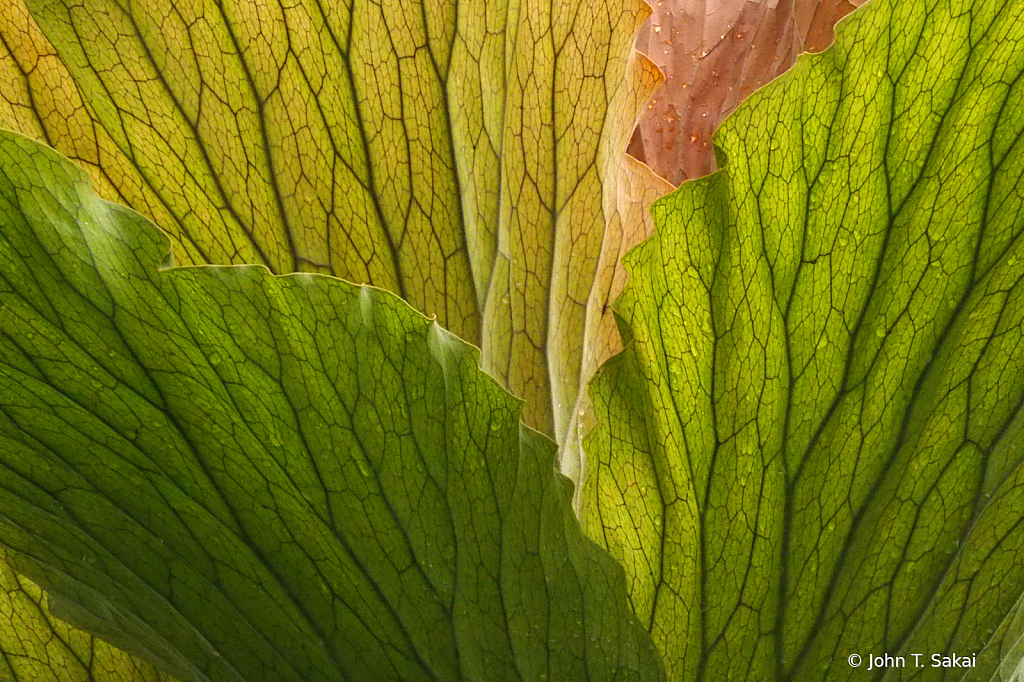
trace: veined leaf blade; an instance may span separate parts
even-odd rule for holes
[[[16,551],[15,564],[57,597],[76,624],[117,636],[182,680],[532,680],[536,679],[659,680],[664,676],[652,644],[628,608],[621,569],[582,534],[570,508],[570,483],[554,471],[555,444],[518,422],[520,404],[479,369],[477,351],[387,292],[318,275],[273,276],[262,266],[156,269],[168,257],[166,237],[140,215],[95,197],[71,162],[24,137],[5,132],[0,135],[0,397],[0,542]]]
[[[631,341],[593,385],[599,425],[587,451],[596,462],[583,501],[589,532],[626,565],[633,606],[663,652],[671,680],[847,680],[865,674],[846,663],[848,654],[925,654],[924,666],[874,671],[882,679],[960,679],[964,669],[930,668],[931,654],[978,653],[981,666],[965,679],[987,678],[1002,664],[988,647],[1024,592],[1024,473],[1019,423],[1024,396],[1024,301],[1022,103],[1024,99],[1024,16],[1018,2],[933,2],[912,4],[875,0],[840,23],[835,45],[820,55],[801,57],[790,73],[754,94],[717,133],[724,170],[680,189],[654,206],[657,235],[626,257],[632,280],[617,305]]]

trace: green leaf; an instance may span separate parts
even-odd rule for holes
[[[1011,671],[1020,657],[1018,603],[1024,591],[1024,206],[1024,6],[1020,2],[940,0],[913,3],[875,0],[840,24],[836,45],[819,56],[802,56],[789,74],[755,94],[717,133],[724,170],[683,187],[654,206],[658,234],[626,258],[632,279],[618,305],[629,344],[592,385],[600,427],[587,446],[594,465],[584,497],[586,528],[625,564],[634,608],[664,654],[670,680],[988,679],[999,667]],[[848,665],[852,653],[905,655],[907,668],[868,671]],[[931,654],[978,654],[975,670],[930,669]],[[912,653],[924,654],[921,668],[913,667]]]
[[[476,351],[387,292],[318,275],[273,276],[262,266],[157,269],[168,258],[167,238],[137,213],[97,198],[70,162],[27,138],[3,132],[0,144],[0,542],[17,552],[14,562],[60,601],[63,618],[127,644],[181,680],[242,681],[433,680],[664,680],[651,640],[628,607],[622,569],[582,534],[570,508],[571,484],[553,470],[555,445],[517,420],[521,405],[479,369]]]
[[[179,262],[189,264],[266,264],[274,273],[319,272],[388,289],[482,350],[484,368],[526,402],[524,420],[562,443],[568,436],[581,381],[586,331],[604,308],[591,305],[606,230],[621,196],[617,182],[622,155],[639,111],[661,77],[656,67],[632,49],[634,35],[650,9],[639,0],[310,0],[276,3],[143,0],[0,0],[0,74],[0,124],[40,139],[87,166],[105,197],[126,202],[169,233]]]

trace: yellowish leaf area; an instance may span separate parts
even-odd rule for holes
[[[1009,680],[1021,659],[1024,628],[1020,607],[1024,590],[1024,25],[1024,3],[981,0],[871,1],[839,23],[835,45],[820,54],[803,55],[788,73],[751,96],[715,133],[723,169],[679,188],[653,205],[657,234],[625,256],[630,282],[615,305],[630,338],[623,353],[606,363],[590,386],[598,423],[586,445],[592,469],[584,485],[584,527],[626,567],[633,609],[650,630],[673,681],[768,680],[787,682]],[[931,667],[935,656],[976,655],[976,668]],[[868,656],[902,655],[906,665],[869,669]]]
[[[4,552],[0,549],[0,680],[7,682],[168,682],[170,678],[143,662],[98,639],[86,634],[51,616],[48,609],[47,600],[39,588],[26,578],[15,575],[6,563]]]
[[[455,333],[481,347],[483,367],[526,401],[524,421],[562,442],[569,436],[584,365],[584,329],[596,329],[608,301],[594,297],[607,228],[621,204],[619,172],[628,135],[661,74],[650,61],[628,48],[650,9],[639,0],[473,1],[252,3],[191,0],[32,2],[2,0],[0,124],[40,139],[87,167],[101,195],[136,208],[171,235],[178,264],[264,264],[276,273],[319,272],[392,290]]]

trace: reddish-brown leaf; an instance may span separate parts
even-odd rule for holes
[[[674,185],[712,172],[716,166],[710,137],[717,127],[748,95],[789,68],[801,52],[818,52],[831,45],[835,23],[867,0],[652,0],[653,14],[637,36],[637,48],[648,55],[666,73],[666,84],[656,92],[630,143],[629,152]]]

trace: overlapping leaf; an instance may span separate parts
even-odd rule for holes
[[[568,432],[583,368],[584,331],[602,308],[589,308],[607,224],[620,201],[617,185],[622,153],[640,108],[659,78],[657,68],[629,48],[649,9],[639,0],[387,0],[305,0],[295,3],[194,0],[127,2],[123,0],[30,0],[31,20],[21,0],[0,1],[9,85],[0,86],[0,123],[53,143],[58,150],[90,167],[106,197],[126,201],[170,233],[181,263],[263,263],[275,272],[318,271],[390,289],[461,337],[481,346],[485,368],[526,401],[525,421],[562,441]]]
[[[608,224],[595,282],[591,294],[587,324],[583,339],[583,361],[580,385],[568,432],[561,444],[561,469],[571,480],[580,481],[587,465],[582,443],[593,427],[594,414],[586,386],[604,362],[623,349],[611,305],[621,293],[628,277],[620,259],[631,249],[654,232],[653,217],[649,208],[654,201],[672,190],[671,185],[653,173],[649,167],[628,155],[624,155],[620,172],[618,198]],[[580,488],[576,487],[575,500],[578,509]]]
[[[708,174],[715,169],[711,135],[722,122],[752,92],[791,67],[799,53],[821,51],[831,44],[835,22],[862,4],[865,0],[794,0],[788,3],[768,0],[659,0],[652,2],[653,14],[638,34],[637,47],[649,56],[666,74],[666,85],[658,90],[638,124],[628,149],[674,185]]]
[[[0,633],[0,678],[8,682],[165,682],[170,679],[146,663],[133,658],[106,643],[74,629],[52,616],[45,597],[37,587],[23,577],[15,576],[3,562],[0,566]]]
[[[663,680],[654,646],[628,607],[622,570],[580,532],[569,505],[569,483],[553,471],[555,444],[518,422],[519,403],[480,370],[475,350],[414,311],[392,294],[316,275],[272,276],[263,266],[156,270],[167,255],[166,237],[134,212],[96,198],[71,163],[29,139],[4,132],[0,147],[0,542],[16,550],[17,563],[59,600],[71,621],[114,638],[185,680],[303,680]]]
[[[658,234],[626,259],[632,277],[618,308],[633,339],[593,385],[599,424],[587,453],[596,463],[585,498],[588,528],[626,565],[633,605],[665,656],[671,681],[710,680],[983,679],[1015,669],[1020,654],[1019,601],[1024,590],[1024,242],[1024,6],[1020,2],[941,0],[910,3],[875,0],[842,23],[835,46],[821,55],[802,57],[789,74],[755,94],[718,132],[725,170],[683,187],[655,205]],[[847,664],[849,654],[955,654],[977,654],[978,669],[893,668],[866,673]]]

